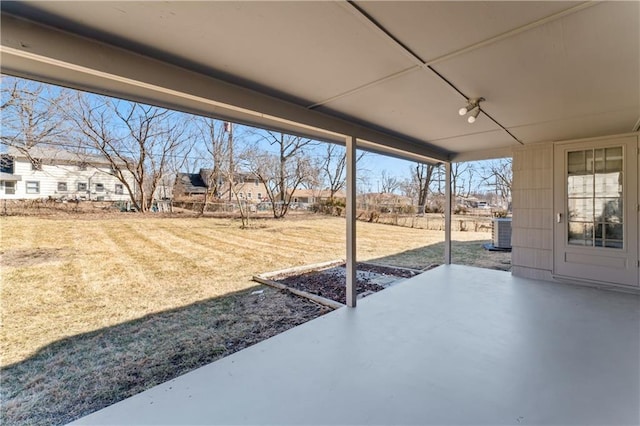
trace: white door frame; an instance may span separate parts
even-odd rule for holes
[[[554,268],[553,273],[556,278],[582,281],[617,286],[636,288],[640,287],[639,266],[639,251],[640,221],[638,207],[640,192],[638,165],[638,135],[634,134],[559,143],[554,144],[554,253],[553,258]],[[623,168],[623,219],[624,245],[622,249],[615,249],[600,247],[584,247],[569,245],[567,241],[567,151],[585,150],[607,146],[623,146],[624,163]]]

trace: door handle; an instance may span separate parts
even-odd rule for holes
[[[561,213],[557,213],[556,219],[557,223],[561,223],[562,219],[562,215]]]

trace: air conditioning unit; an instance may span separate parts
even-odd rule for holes
[[[493,218],[492,237],[492,243],[495,248],[507,249],[511,249],[511,226],[512,218]]]

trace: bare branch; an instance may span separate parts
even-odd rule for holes
[[[31,149],[40,145],[57,145],[68,143],[65,137],[69,129],[63,112],[67,107],[71,96],[68,90],[36,82],[11,77],[3,76],[0,105],[2,112],[2,132],[0,136],[0,142],[5,145],[13,147],[32,161],[37,161],[31,157]]]
[[[120,101],[114,101],[101,97],[78,94],[76,103],[69,116],[77,126],[76,138],[79,145],[89,150],[96,150],[110,163],[115,175],[127,189],[134,204],[139,211],[146,212],[151,209],[156,191],[167,175],[176,173],[177,169],[170,170],[171,165],[181,165],[193,146],[193,135],[189,127],[190,119],[183,114],[163,109],[140,104]],[[127,179],[127,175],[132,175],[133,184]]]
[[[245,153],[245,161],[247,166],[266,188],[267,196],[271,203],[272,211],[275,218],[280,218],[286,215],[290,207],[294,192],[305,182],[313,178],[315,169],[310,158],[301,148],[309,145],[309,141],[288,135],[268,132],[272,139],[273,145],[277,146],[279,153],[275,154],[255,148]]]

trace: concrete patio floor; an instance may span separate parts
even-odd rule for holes
[[[512,277],[510,273],[453,265],[437,268],[359,301],[357,309],[343,308],[78,420],[77,424],[430,424],[538,425],[543,424],[640,424],[640,296],[579,286],[542,282]]]

